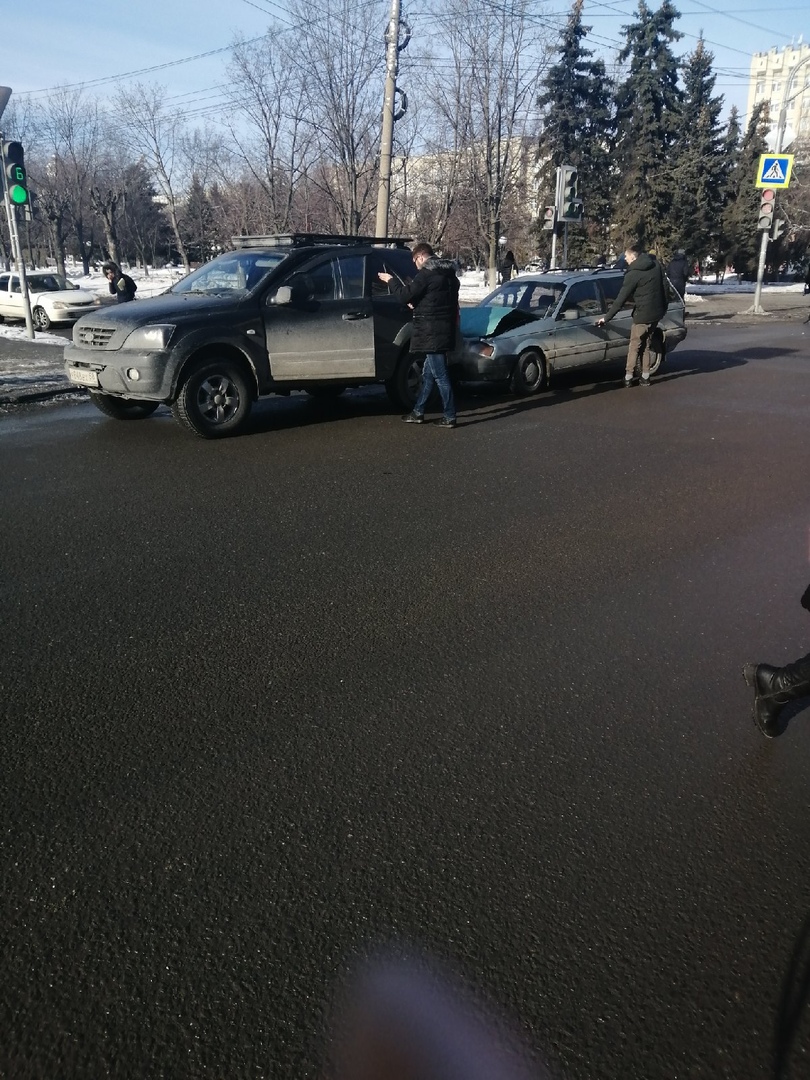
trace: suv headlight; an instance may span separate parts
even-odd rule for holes
[[[150,350],[166,348],[176,326],[167,324],[157,324],[136,329],[130,334],[124,343],[123,348]]]

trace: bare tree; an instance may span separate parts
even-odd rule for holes
[[[545,63],[545,38],[537,9],[527,0],[509,0],[495,5],[484,0],[446,0],[438,17],[453,63],[441,63],[434,82],[442,89],[435,95],[439,109],[453,135],[454,152],[463,154],[469,187],[474,192],[479,234],[488,252],[488,271],[491,285],[496,281],[498,244],[506,208],[524,183],[528,137],[537,133],[536,101]]]
[[[312,136],[312,163],[307,173],[307,181],[322,193],[333,217],[331,224],[348,234],[358,234],[376,208],[380,122],[384,73],[383,28],[385,24],[385,5],[381,2],[358,6],[350,0],[325,0],[313,18],[313,11],[299,0],[290,10],[300,24],[296,30],[298,49],[307,59],[308,70],[316,74],[304,83],[305,112],[300,116]]]
[[[275,26],[258,42],[237,41],[228,70],[229,84],[232,89],[232,115],[238,124],[227,118],[226,123],[230,136],[229,143],[234,149],[232,159],[260,188],[266,202],[270,231],[285,232],[291,227],[296,187],[305,176],[307,151],[312,141],[312,130],[305,124],[307,67],[301,63],[301,44]]]
[[[190,271],[190,264],[183,238],[181,219],[185,183],[188,179],[184,120],[176,113],[170,112],[166,106],[166,94],[164,89],[156,85],[136,84],[128,88],[119,88],[116,101],[120,117],[126,128],[129,143],[148,166],[163,200],[177,249],[186,271]]]
[[[120,262],[118,226],[121,210],[126,190],[126,174],[130,161],[128,150],[121,136],[120,129],[107,117],[103,117],[100,132],[100,150],[89,192],[93,209],[101,226],[109,256],[116,263]]]

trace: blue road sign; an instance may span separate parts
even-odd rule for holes
[[[787,188],[789,184],[795,155],[789,154],[762,154],[759,159],[755,188]]]

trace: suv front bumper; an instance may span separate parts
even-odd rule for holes
[[[65,347],[64,356],[66,374],[70,382],[116,396],[153,401],[165,401],[171,398],[174,369],[170,350],[144,352],[129,350],[108,351],[79,348],[72,344]],[[93,386],[92,373],[96,374],[97,382]]]

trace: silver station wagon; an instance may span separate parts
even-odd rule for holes
[[[456,376],[467,381],[507,381],[514,393],[526,395],[541,391],[555,371],[625,362],[632,321],[632,300],[603,328],[596,325],[621,290],[624,274],[621,269],[596,269],[522,274],[498,287],[476,306],[461,309],[461,344],[451,361]],[[658,372],[666,354],[686,337],[683,300],[668,282],[669,306],[653,338],[650,374]]]

